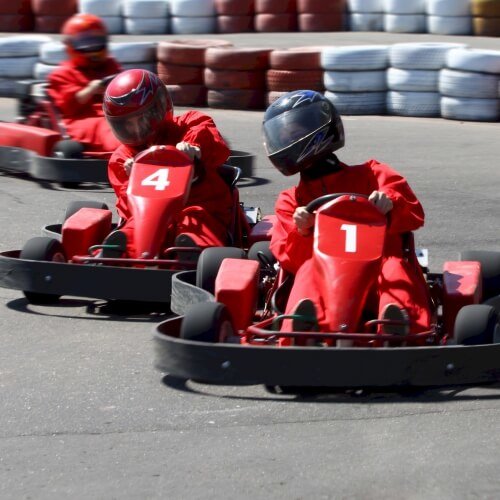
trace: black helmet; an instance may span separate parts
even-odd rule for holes
[[[342,121],[334,105],[324,96],[319,92],[308,90],[299,90],[286,93],[269,106],[264,115],[263,125],[264,143],[269,159],[279,171],[288,176],[304,170],[311,166],[314,161],[344,146],[344,131]]]

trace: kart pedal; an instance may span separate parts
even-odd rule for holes
[[[115,230],[106,237],[103,242],[102,249],[99,256],[103,258],[120,258],[126,252],[127,240],[126,234],[119,230]]]
[[[409,316],[407,311],[395,304],[391,303],[386,305],[383,310],[381,315],[381,319],[389,322],[382,325],[382,333],[388,334],[405,336],[409,334]]]
[[[308,299],[301,299],[297,304],[293,312],[292,325],[292,329],[294,332],[301,331],[319,331],[319,324],[318,324],[316,307],[312,300]]]

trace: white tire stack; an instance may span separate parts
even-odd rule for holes
[[[387,71],[387,84],[389,90],[387,94],[387,112],[392,115],[424,117],[435,117],[440,116],[440,95],[438,86],[440,70],[445,66],[447,53],[452,49],[464,46],[459,44],[426,42],[422,43],[404,43],[392,45],[389,52],[390,67]]]
[[[347,0],[348,16],[348,23],[351,31],[384,31],[384,23],[383,0]]]
[[[351,115],[385,114],[386,88],[385,73],[388,66],[388,46],[384,45],[369,46],[325,47],[321,54],[321,65],[324,70],[325,95],[336,107],[340,114]]]
[[[50,41],[41,45],[39,49],[39,60],[35,65],[33,75],[36,80],[47,80],[50,74],[59,64],[67,59],[67,54],[65,45],[59,41]]]
[[[500,117],[499,91],[500,73],[500,51],[480,49],[462,48],[452,50],[447,54],[446,67],[440,72],[439,83],[439,89],[442,95],[441,100],[441,114],[444,118],[471,121],[498,121]]]
[[[427,26],[428,33],[443,35],[470,35],[472,32],[472,18],[470,6],[470,0],[426,0]]]
[[[42,35],[22,35],[0,38],[0,97],[15,97],[17,92],[18,86],[17,81],[25,79],[33,79],[34,68],[39,59],[39,49],[42,44],[50,41],[50,37]]]
[[[169,32],[169,27],[168,4],[167,0],[123,0],[122,7],[124,19],[125,33],[134,35],[145,34],[165,34]]]
[[[156,54],[157,46],[156,42],[111,42],[109,45],[109,52],[120,64],[124,70],[131,69],[145,69],[154,73],[156,73]]]
[[[122,5],[121,0],[78,0],[78,12],[88,14],[93,14],[99,16],[105,24],[109,34],[118,34],[123,33],[123,28]]]
[[[422,33],[426,31],[425,0],[383,0],[384,20],[384,31],[396,33]]]
[[[200,34],[213,33],[217,32],[217,14],[214,0],[169,0],[171,31],[174,34]]]

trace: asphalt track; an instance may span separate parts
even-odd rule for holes
[[[56,307],[29,306],[20,293],[0,288],[0,498],[168,499],[319,499],[323,498],[418,499],[498,498],[500,494],[499,457],[500,386],[424,392],[417,394],[362,394],[324,395],[309,399],[270,395],[261,387],[217,387],[176,381],[153,369],[152,326],[163,318],[136,310],[116,311],[103,302],[65,297]],[[427,215],[426,226],[416,233],[417,245],[429,248],[431,270],[440,271],[445,260],[454,259],[461,248],[500,249],[499,158],[500,123],[473,123],[433,119],[382,117],[345,117],[347,145],[339,156],[350,164],[372,157],[388,163],[405,175],[421,200]],[[42,225],[59,221],[69,200],[98,199],[114,203],[110,189],[71,190],[1,173],[0,200],[1,251],[20,247],[28,238],[38,235]],[[261,146],[260,127],[262,112],[209,110],[233,148],[257,153],[256,180],[241,185],[241,199],[270,213],[277,193],[296,179],[282,177],[266,160]],[[424,34],[420,37],[347,33],[264,36],[233,36],[241,45],[271,46],[370,43],[438,39]],[[460,38],[472,45],[500,49],[499,39]],[[14,102],[1,100],[0,119],[13,119]]]

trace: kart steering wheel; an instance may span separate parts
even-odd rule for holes
[[[120,73],[114,73],[116,74],[109,75],[101,79],[101,86],[105,87]]]
[[[369,197],[363,194],[350,192],[344,192],[342,193],[332,193],[320,196],[308,203],[305,208],[309,213],[313,213],[321,206],[328,202],[338,198],[342,196],[354,196],[363,198],[368,199]]]

